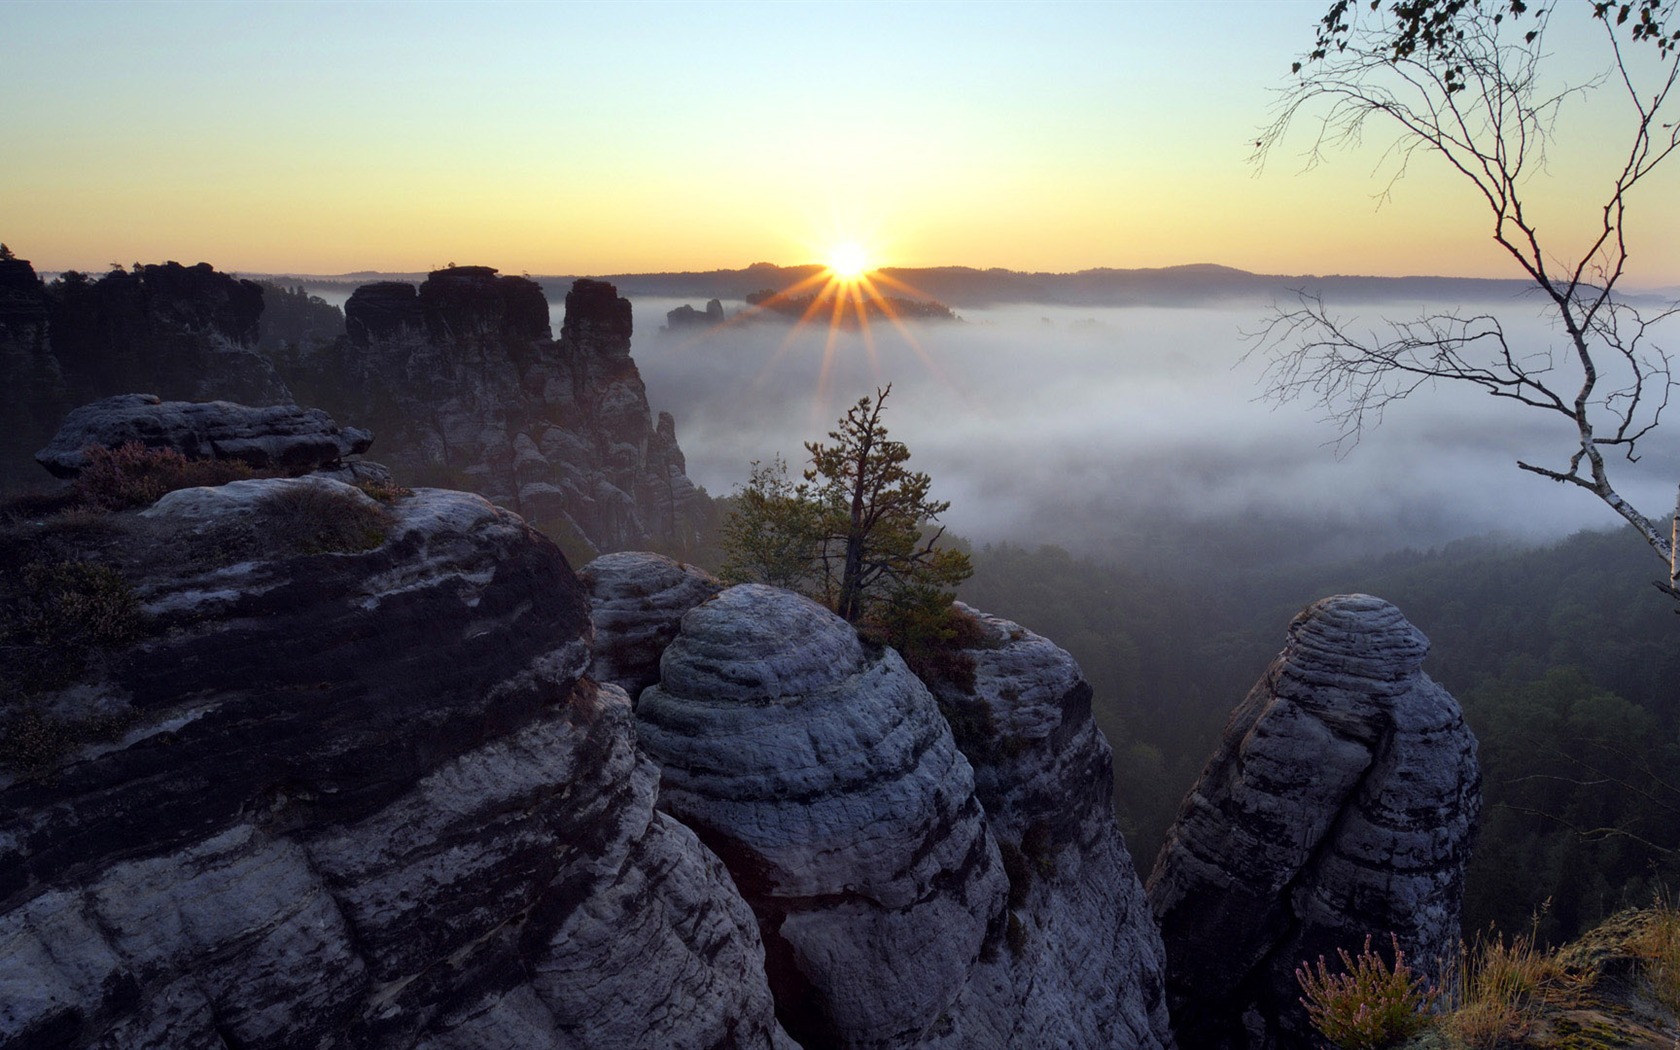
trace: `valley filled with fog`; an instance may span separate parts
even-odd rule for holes
[[[1570,446],[1566,420],[1468,390],[1429,387],[1391,409],[1385,422],[1338,456],[1335,429],[1305,400],[1277,407],[1262,401],[1264,355],[1245,356],[1270,307],[1258,301],[1214,308],[1094,308],[1034,304],[960,311],[963,322],[829,332],[826,315],[797,328],[774,320],[662,331],[664,316],[679,300],[636,298],[634,352],[655,408],[673,412],[692,478],[719,496],[745,481],[750,462],[781,455],[793,469],[803,464],[803,442],[822,438],[849,404],[889,382],[894,385],[885,421],[952,507],[945,520],[953,532],[979,542],[1055,543],[1081,554],[1132,560],[1340,559],[1488,534],[1535,542],[1618,523],[1596,499],[1516,469],[1517,458],[1559,467]],[[1641,464],[1613,463],[1613,471],[1634,504],[1660,514],[1671,504],[1676,441],[1658,432]],[[1468,306],[1496,314],[1534,353],[1557,344],[1529,301]],[[1362,330],[1423,313],[1389,304],[1335,309]],[[744,304],[725,303],[732,319]]]

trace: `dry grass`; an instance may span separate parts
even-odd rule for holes
[[[280,547],[299,554],[358,553],[378,548],[384,541],[392,522],[392,515],[384,506],[353,489],[306,485],[299,485],[277,491],[265,497],[259,505],[260,530]]]
[[[1667,1009],[1680,1013],[1680,908],[1664,900],[1652,909],[1651,918],[1629,942],[1629,947],[1639,960],[1642,974],[1649,985],[1655,998]]]
[[[1510,940],[1491,930],[1479,937],[1474,947],[1463,946],[1449,980],[1448,1009],[1444,1019],[1446,1029],[1466,1046],[1478,1050],[1492,1050],[1530,1033],[1539,1007],[1548,1002],[1562,1003],[1579,990],[1583,978],[1569,975],[1554,953],[1537,947],[1532,926],[1529,933],[1514,935]]]

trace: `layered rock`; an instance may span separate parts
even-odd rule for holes
[[[631,308],[609,283],[581,280],[567,294],[565,319],[559,341],[550,339],[547,303],[540,286],[527,278],[498,275],[493,268],[472,266],[435,270],[419,288],[395,281],[363,286],[346,302],[346,337],[333,347],[299,358],[288,378],[314,402],[343,417],[361,421],[382,435],[383,456],[402,477],[471,489],[519,513],[545,530],[589,552],[652,545],[681,549],[695,540],[699,493],[686,476],[673,421],[666,413],[653,417],[639,373],[630,356]]]
[[[1454,699],[1420,670],[1429,641],[1389,603],[1363,594],[1322,599],[1295,619],[1283,651],[1232,716],[1219,747],[1186,800],[1156,862],[1147,890],[1167,949],[1169,995],[1181,1044],[1187,1047],[1294,1047],[1311,1042],[1293,972],[1304,961],[1395,935],[1411,960],[1427,969],[1453,951],[1458,937],[1463,875],[1480,801],[1475,742]]]
[[[929,1046],[1037,1048],[1156,1048],[1173,1046],[1163,985],[1165,959],[1162,944],[1114,814],[1112,751],[1091,716],[1092,689],[1069,653],[1015,623],[957,604],[975,636],[947,662],[948,672],[928,674],[930,685],[974,771],[976,795],[984,807],[989,828],[1001,847],[1011,887],[1006,946],[976,967],[945,1031]]]
[[[468,493],[421,490],[387,509],[383,536],[345,552],[286,556],[288,537],[269,535],[264,500],[297,491],[365,506],[367,497],[330,479],[263,480],[172,493],[144,514],[113,515],[98,532],[30,533],[42,557],[95,556],[133,585],[146,620],[140,642],[91,661],[77,682],[25,700],[36,721],[69,732],[91,713],[111,732],[77,737],[44,768],[0,775],[0,1045],[227,1047],[792,1046],[773,1019],[755,922],[723,868],[687,830],[653,809],[657,770],[636,752],[627,697],[582,677],[589,660],[588,602],[557,549],[516,517]]]
[[[90,446],[114,448],[130,442],[177,451],[188,458],[239,460],[255,468],[283,469],[299,472],[337,466],[344,457],[367,451],[373,435],[356,428],[340,428],[324,411],[289,405],[253,407],[225,402],[165,402],[153,394],[129,394],[110,397],[78,408],[68,414],[50,443],[35,454],[36,461],[57,477],[74,477],[88,464],[84,449]]]
[[[807,599],[757,584],[730,588],[689,612],[661,661],[661,682],[643,691],[636,711],[640,742],[662,767],[661,806],[687,824],[724,860],[761,926],[770,981],[784,1025],[806,1047],[908,1047],[932,1037],[960,997],[986,942],[1000,942],[1007,880],[973,788],[972,773],[930,695],[894,651],[865,648],[849,625]]]
[[[683,614],[719,592],[724,584],[703,570],[650,552],[620,552],[596,558],[580,569],[577,575],[589,593],[595,633],[594,655],[590,673],[595,680],[619,685],[633,698],[659,680],[661,654],[677,634]]]

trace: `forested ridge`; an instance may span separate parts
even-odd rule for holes
[[[961,589],[964,600],[1009,615],[1071,651],[1095,687],[1097,715],[1116,750],[1116,804],[1137,864],[1147,868],[1182,798],[1217,740],[1224,721],[1282,645],[1286,624],[1305,604],[1326,594],[1362,591],[1393,600],[1434,642],[1425,669],[1460,699],[1480,742],[1486,807],[1467,892],[1465,927],[1524,928],[1538,911],[1542,938],[1568,938],[1624,904],[1643,904],[1680,878],[1680,778],[1672,773],[1680,756],[1680,649],[1672,603],[1650,585],[1649,553],[1630,531],[1594,531],[1534,549],[1493,539],[1462,541],[1434,551],[1404,551],[1348,565],[1294,566],[1166,580],[1136,566],[1070,554],[1061,548],[990,545],[974,551],[975,576]]]

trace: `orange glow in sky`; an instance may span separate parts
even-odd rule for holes
[[[1,240],[42,269],[104,269],[110,261],[208,261],[228,271],[311,274],[424,271],[455,260],[538,274],[616,274],[814,262],[824,245],[858,238],[870,257],[836,269],[959,265],[1059,272],[1216,262],[1261,273],[1516,275],[1490,243],[1485,207],[1433,158],[1421,157],[1380,208],[1382,139],[1308,171],[1297,143],[1258,174],[1247,160],[1291,60],[1308,47],[1328,1],[1090,4],[872,5],[865,20],[820,5],[684,4],[409,4],[308,4],[174,4],[82,5],[15,0],[0,6]],[[1529,182],[1543,228],[1570,242],[1589,236],[1598,172],[1623,128],[1587,103],[1563,114],[1547,170]],[[1636,199],[1631,284],[1680,284],[1679,164]],[[812,106],[816,83],[844,104]]]

